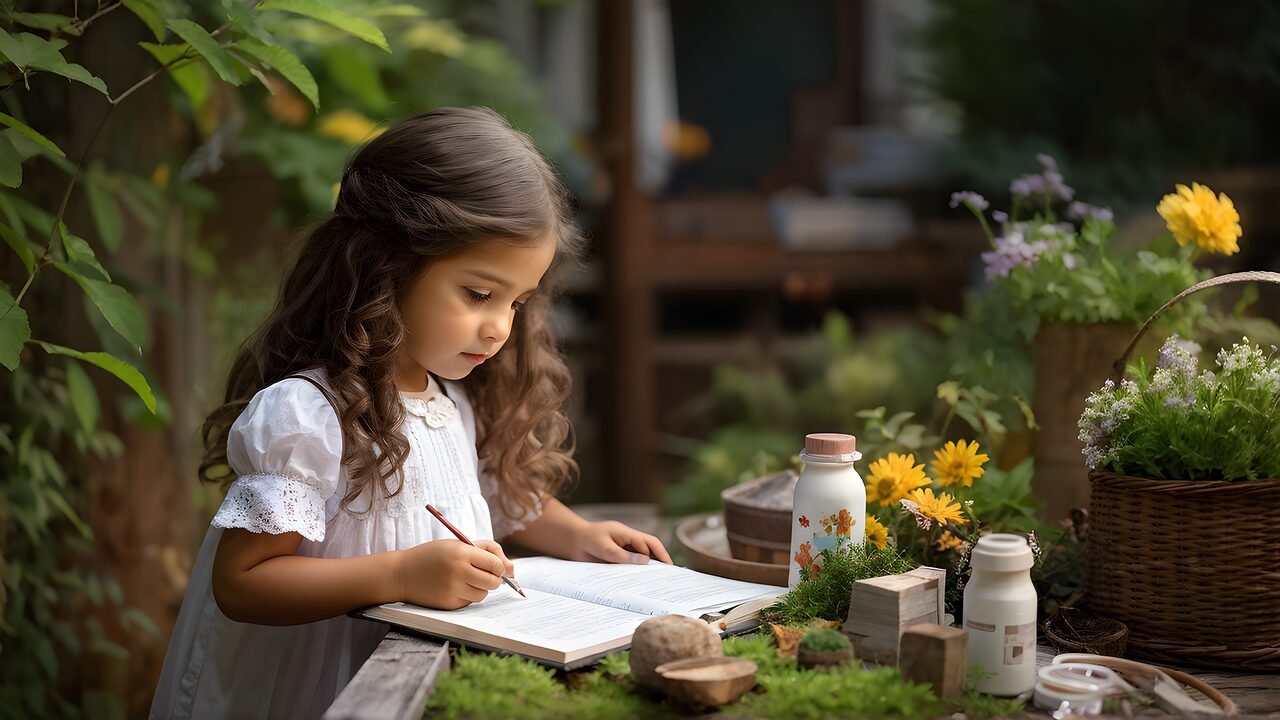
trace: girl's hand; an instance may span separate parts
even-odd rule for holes
[[[672,560],[660,540],[652,535],[646,534],[617,521],[601,521],[583,524],[573,537],[573,559],[600,562],[626,564],[645,564],[652,558],[671,565]]]
[[[457,609],[482,600],[501,584],[501,577],[513,575],[513,565],[496,542],[489,540],[476,541],[476,548],[455,540],[438,540],[421,544],[408,550],[400,551],[398,567],[401,600],[428,607],[449,610]]]

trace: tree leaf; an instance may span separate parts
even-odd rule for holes
[[[8,15],[9,19],[21,25],[45,31],[63,33],[74,36],[80,36],[83,30],[79,25],[76,18],[56,14],[44,13],[13,12]]]
[[[254,13],[252,5],[246,0],[222,0],[222,4],[227,13],[227,18],[238,27],[250,36],[267,45],[275,45],[278,41],[267,31],[258,15]]]
[[[187,97],[194,111],[199,113],[209,96],[211,83],[211,77],[206,66],[200,63],[183,61],[168,67],[166,71]],[[139,46],[148,52],[162,65],[167,65],[188,51],[191,47],[187,44],[171,45],[162,45],[140,41]]]
[[[329,76],[343,89],[355,97],[372,111],[381,112],[390,107],[390,100],[383,87],[377,67],[373,61],[373,56],[361,47],[347,44],[324,48],[323,55],[326,70]]]
[[[140,308],[135,299],[123,288],[105,281],[97,280],[86,276],[68,263],[54,262],[55,266],[74,280],[86,293],[114,330],[118,333],[135,349],[139,351],[147,344],[147,328]]]
[[[0,133],[0,184],[13,188],[20,187],[22,180],[22,165],[23,159],[17,149],[6,135]]]
[[[65,225],[59,221],[59,230],[67,257],[68,263],[87,267],[97,274],[97,278],[111,283],[112,279],[107,271],[97,260],[96,255],[87,241],[69,232]]]
[[[70,402],[74,412],[82,427],[86,432],[91,433],[95,430],[100,416],[100,404],[96,389],[82,367],[77,362],[69,362],[67,366],[67,383]]]
[[[324,22],[380,48],[390,54],[391,50],[383,33],[371,21],[347,13],[315,0],[267,0],[256,7],[260,11],[277,10],[305,16]]]
[[[65,158],[65,154],[57,145],[29,126],[22,122],[4,113],[0,113],[0,123],[13,128],[27,137],[59,156]]]
[[[30,70],[41,70],[54,73],[89,86],[105,95],[108,93],[105,83],[78,64],[67,63],[60,51],[67,43],[63,40],[48,41],[28,33],[13,35],[0,30],[0,53],[10,61],[17,65],[25,77]]]
[[[167,26],[201,55],[224,81],[237,86],[241,84],[241,78],[234,62],[208,31],[195,22],[184,19],[171,19]]]
[[[165,33],[165,27],[163,14],[153,0],[123,0],[123,4],[151,30],[157,41],[163,41]]]
[[[113,356],[102,352],[84,352],[42,341],[34,341],[47,352],[74,358],[92,364],[109,372],[127,384],[139,397],[151,412],[155,413],[156,401],[154,394],[143,375],[136,368]]]
[[[117,201],[105,185],[106,179],[95,173],[88,180],[86,187],[90,208],[103,244],[113,253],[117,252],[123,239],[123,222]]]
[[[122,625],[126,628],[132,625],[156,638],[162,637],[162,633],[152,619],[141,610],[135,607],[131,607],[122,611],[120,615]]]
[[[27,273],[31,273],[35,266],[36,259],[28,241],[7,225],[0,224],[0,235],[19,257]]]
[[[244,39],[237,43],[236,47],[259,60],[278,72],[293,85],[318,109],[319,105],[317,83],[312,75],[300,59],[281,46],[268,46],[256,40]]]
[[[16,369],[19,363],[22,346],[32,337],[27,315],[24,309],[17,305],[14,297],[4,288],[0,286],[0,363],[11,371]]]
[[[46,486],[45,496],[52,505],[60,510],[63,514],[76,528],[85,539],[90,539],[92,536],[92,532],[58,489],[50,486]]]

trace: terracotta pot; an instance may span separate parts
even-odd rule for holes
[[[1078,423],[1088,395],[1101,387],[1109,375],[1115,359],[1121,356],[1136,332],[1136,326],[1120,323],[1042,323],[1035,342],[1035,390],[1032,407],[1039,428],[1033,440],[1032,451],[1035,461],[1033,487],[1035,494],[1044,504],[1043,516],[1051,522],[1067,517],[1073,507],[1088,507],[1090,485],[1079,439]]]

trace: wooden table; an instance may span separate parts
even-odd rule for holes
[[[324,720],[415,720],[423,716],[424,709],[440,675],[449,669],[449,647],[447,643],[392,631],[385,639],[324,715]],[[1187,670],[1192,674],[1204,680],[1234,700],[1240,708],[1240,718],[1280,718],[1280,674],[1258,675]],[[1136,717],[1172,717],[1158,708],[1135,708]],[[1054,649],[1041,646],[1037,660],[1039,666],[1047,665],[1058,652]],[[1048,714],[1028,712],[1026,718],[1045,718]]]

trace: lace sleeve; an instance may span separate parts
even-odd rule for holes
[[[233,424],[228,437],[228,462],[237,476],[212,523],[215,527],[248,529],[253,532],[276,534],[295,532],[312,541],[324,541],[326,520],[326,500],[336,492],[341,468],[342,434],[337,415],[319,390],[303,380],[287,379],[260,391]]]

